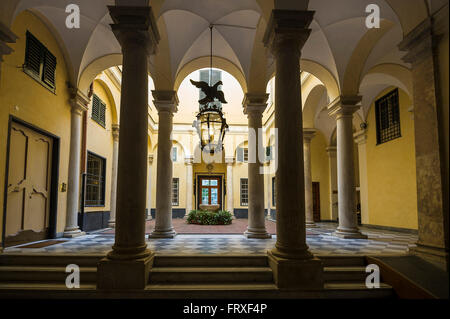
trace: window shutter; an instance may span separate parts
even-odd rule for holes
[[[209,84],[209,70],[200,70],[200,81],[201,81],[205,82]],[[201,89],[199,89],[199,101],[207,96],[203,93]]]
[[[221,81],[222,76],[222,72],[218,70],[214,70],[212,71],[211,82],[211,86],[215,85],[217,82]],[[218,101],[217,100],[215,104],[221,109],[222,107],[222,103]],[[221,86],[220,87],[219,85],[218,90],[221,90]]]
[[[177,161],[177,149],[178,148],[174,147],[172,149],[172,161],[175,162]]]
[[[237,162],[243,162],[244,160],[244,149],[239,147],[236,150]]]
[[[44,68],[43,73],[43,80],[45,83],[53,88],[55,87],[55,74],[57,61],[55,56],[47,50],[45,50]]]
[[[98,122],[99,121],[100,109],[100,100],[98,96],[96,95],[94,95],[93,100],[92,111],[91,118],[96,121]]]
[[[101,124],[104,128],[106,124],[106,104],[100,101],[99,124]]]
[[[29,32],[27,32],[26,37],[26,46],[25,63],[24,67],[38,77],[40,75],[42,56],[41,43]]]

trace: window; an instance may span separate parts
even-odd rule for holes
[[[248,179],[241,178],[240,181],[240,196],[241,206],[248,206]]]
[[[106,160],[88,151],[87,162],[86,191],[85,206],[105,206],[105,182]]]
[[[175,162],[177,161],[177,147],[173,147],[172,150],[172,161]]]
[[[266,161],[274,160],[273,159],[273,146],[267,146],[266,149]]]
[[[211,77],[211,84],[209,81],[210,71],[211,70],[207,69],[205,70],[201,70],[200,73],[200,81],[206,82],[212,86],[222,79],[222,72],[219,70],[212,70]],[[205,94],[199,89],[199,100],[205,98]],[[222,103],[216,100],[215,104],[221,109],[222,107]],[[220,91],[221,87],[221,86],[217,87]]]
[[[381,144],[392,140],[401,137],[400,120],[399,104],[398,89],[396,89],[379,99],[375,102],[376,122],[377,140],[377,144]]]
[[[172,205],[174,206],[178,206],[179,204],[179,178],[173,178],[172,185]]]
[[[32,77],[54,93],[56,88],[55,83],[55,74],[57,62],[56,57],[34,36],[27,30],[26,37],[26,43],[25,62],[23,66],[23,71]]]
[[[248,148],[242,148],[238,147],[236,151],[237,155],[237,162],[248,162]]]
[[[276,207],[276,190],[275,185],[276,187],[275,181],[275,177],[273,177],[272,180],[272,206]]]
[[[92,119],[103,127],[107,126],[106,125],[105,117],[106,109],[106,105],[98,96],[94,94],[93,99],[92,110],[91,117]]]

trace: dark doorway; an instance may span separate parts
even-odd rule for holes
[[[320,210],[320,183],[318,182],[314,182],[312,183],[313,199],[313,218],[314,222],[319,222],[321,221]]]

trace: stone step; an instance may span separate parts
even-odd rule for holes
[[[324,288],[323,294],[324,298],[349,298],[353,299],[376,298],[396,298],[396,295],[392,287],[388,284],[380,283],[380,288],[375,288],[371,289],[367,288],[364,283],[325,283]]]
[[[332,256],[320,255],[315,256],[322,260],[324,268],[325,267],[333,267],[344,266],[348,267],[357,266],[366,266],[367,264],[366,257],[364,256],[352,256],[340,255]]]
[[[24,266],[28,265],[37,266],[66,266],[70,264],[75,264],[81,267],[85,266],[90,267],[96,267],[98,263],[106,255],[96,254],[85,254],[81,255],[69,254],[26,254],[20,253],[16,254],[12,253],[4,253],[0,255],[0,266]]]
[[[273,274],[270,267],[156,267],[151,269],[150,274],[150,283],[199,283],[199,284],[211,282],[233,283],[246,282],[258,282],[273,283]]]
[[[369,274],[365,270],[365,266],[354,266],[346,267],[340,266],[342,267],[324,267],[323,278],[324,276],[324,282],[328,283],[329,282],[357,282],[364,283],[366,278]]]
[[[66,267],[64,266],[0,266],[0,283],[11,283],[15,282],[32,283],[38,282],[43,283],[58,283],[65,284],[65,280],[70,273],[66,273]],[[86,284],[91,283],[96,283],[97,271],[97,267],[80,267],[80,283]]]
[[[267,255],[227,255],[223,256],[209,255],[156,255],[154,261],[153,267],[268,267],[268,259]]]

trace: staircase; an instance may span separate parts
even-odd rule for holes
[[[72,264],[80,266],[80,288],[83,290],[96,289],[97,264],[104,255],[80,255],[58,254],[45,255],[43,254],[30,255],[18,254],[0,254],[0,291],[11,294],[22,291],[39,289],[60,291],[68,289],[65,283],[67,276],[71,273],[66,273],[66,266]]]
[[[370,274],[366,272],[367,261],[365,256],[341,256],[316,256],[323,261],[324,295],[325,298],[395,298],[395,293],[392,287],[386,283],[380,282],[380,288],[368,289],[365,283],[366,277]]]
[[[184,298],[188,297],[195,298],[254,298],[271,295],[278,290],[274,283],[272,271],[268,264],[268,259],[266,255],[256,256],[216,256],[212,255],[182,256],[169,256],[155,256],[154,264],[150,272],[149,281],[146,291],[159,298]]]

